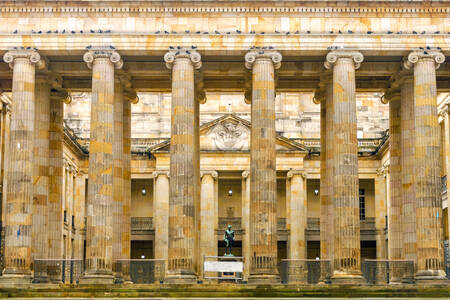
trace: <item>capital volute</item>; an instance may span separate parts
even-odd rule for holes
[[[307,175],[307,172],[303,170],[289,170],[287,173],[287,177],[288,179],[292,179],[295,176],[300,176],[304,179],[306,179]]]
[[[363,62],[364,58],[363,54],[357,51],[345,50],[335,50],[337,51],[332,51],[327,54],[326,59],[324,65],[326,69],[332,69],[332,68],[338,60],[343,59],[350,59],[353,61],[355,69],[359,68],[361,63]]]
[[[100,47],[98,48],[92,48],[85,53],[83,57],[84,63],[85,61],[88,67],[88,68],[92,69],[93,64],[95,60],[100,58],[109,59],[109,61],[113,64],[116,69],[121,69],[123,66],[123,61],[119,53],[113,49],[104,47]]]
[[[218,177],[218,172],[214,170],[206,170],[208,171],[204,170],[206,171],[201,171],[200,173],[200,177],[202,178],[206,175],[210,175],[212,178],[217,179]]]
[[[45,59],[41,58],[41,56],[38,52],[37,50],[33,49],[16,49],[8,51],[4,54],[3,58],[4,62],[9,64],[10,68],[13,69],[14,65],[15,64],[17,60],[28,61],[32,64],[36,66],[37,69],[43,69],[47,66]]]
[[[202,65],[201,58],[201,56],[196,50],[192,49],[187,49],[179,47],[178,48],[180,49],[172,49],[167,52],[164,56],[164,60],[168,69],[172,69],[174,62],[179,58],[186,58],[190,60],[195,70],[196,69],[200,69]]]
[[[250,173],[248,170],[246,170],[242,172],[242,178],[247,179],[249,177]]]
[[[274,68],[274,69],[278,69],[281,67],[282,55],[278,51],[272,50],[252,50],[245,54],[245,67],[248,69],[252,69],[254,64],[257,60],[268,60],[272,61]]]
[[[166,176],[168,178],[170,177],[169,172],[168,170],[157,170],[152,173],[151,177],[155,179],[159,176]]]
[[[391,101],[401,100],[400,99],[401,95],[399,89],[388,89],[383,95],[380,99],[380,100],[383,104],[387,104]]]
[[[445,57],[443,53],[439,51],[435,50],[415,50],[408,54],[408,56],[404,59],[404,63],[403,65],[405,69],[412,69],[413,67],[419,60],[426,59],[432,60],[435,64],[435,68],[438,69],[440,65],[441,64],[445,61]]]
[[[315,104],[319,104],[323,101],[325,101],[325,91],[322,89],[318,89],[314,91],[313,102]]]

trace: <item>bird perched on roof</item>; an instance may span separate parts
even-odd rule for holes
[[[191,46],[192,49],[196,49],[198,47],[194,45]]]
[[[185,33],[189,34],[190,32],[190,30],[185,30]]]
[[[275,30],[275,33],[277,34],[281,33],[279,31]]]
[[[90,32],[91,33],[95,33],[95,31],[91,29]]]
[[[389,30],[388,29],[387,34],[392,34],[393,32]]]
[[[440,31],[435,31],[434,34],[440,34]]]
[[[221,33],[217,30],[215,30],[215,34],[219,34]]]
[[[355,33],[351,30],[348,30],[349,35],[350,34],[351,34]]]
[[[421,34],[425,34],[426,32],[427,31],[422,31]]]
[[[173,46],[169,46],[169,49],[174,49],[174,47]]]
[[[250,30],[250,34],[255,34],[255,31],[252,30],[251,32]]]
[[[309,30],[308,29],[307,34],[310,34],[312,32]]]
[[[367,31],[367,34],[372,34],[374,32],[372,31]]]
[[[109,45],[110,49],[114,49],[112,50],[116,49],[114,46],[110,45],[110,47]]]
[[[413,34],[419,34],[415,31],[412,31]]]
[[[17,29],[12,33],[17,34],[18,32],[18,30]]]
[[[236,29],[236,33],[241,34],[241,31]]]

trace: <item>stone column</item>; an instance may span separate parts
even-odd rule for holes
[[[2,142],[1,146],[2,150],[1,173],[1,179],[2,206],[2,211],[1,220],[2,224],[1,233],[1,240],[0,253],[1,257],[0,262],[0,269],[4,269],[5,245],[5,233],[6,203],[7,179],[9,160],[10,155],[9,151],[11,115],[11,104],[2,102],[2,114],[3,116],[1,125],[2,129]]]
[[[287,173],[287,180],[289,180],[288,186],[290,190],[288,191],[289,197],[287,212],[288,212],[287,217],[290,231],[290,235],[288,241],[288,259],[307,259],[305,231],[307,224],[307,209],[306,180],[304,171],[292,171],[292,170]],[[289,274],[289,283],[305,283],[305,274]]]
[[[123,213],[124,187],[123,177],[124,173],[124,150],[124,139],[123,135],[124,131],[123,125],[124,117],[124,99],[123,88],[120,75],[115,74],[114,89],[114,111],[113,130],[114,132],[113,141],[114,139],[112,152],[113,160],[113,208],[112,213],[114,221],[112,225],[113,226],[112,249],[113,271],[117,282],[123,282],[121,269],[118,261],[124,258],[122,254],[123,247],[122,246]],[[126,267],[129,264],[125,264]]]
[[[242,171],[242,207],[241,226],[244,232],[242,238],[242,255],[244,258],[244,273],[243,275],[244,281],[248,281],[250,270],[251,247],[250,246],[250,177],[249,179],[250,171]]]
[[[444,141],[445,161],[447,185],[447,204],[449,204],[450,202],[450,102],[448,102],[442,111],[442,116],[444,120]],[[450,233],[450,222],[448,222],[448,229]],[[450,205],[448,205],[447,213],[448,212],[450,211]],[[450,221],[450,216],[448,213],[448,221]]]
[[[416,227],[417,249],[417,266],[416,281],[427,283],[431,283],[445,278],[442,243],[442,220],[440,168],[440,131],[437,112],[436,68],[445,61],[444,55],[437,51],[418,51],[410,52],[404,65],[406,69],[414,69],[415,136],[415,154],[414,179],[416,202]]]
[[[385,235],[386,221],[386,217],[387,213],[386,210],[387,206],[386,199],[386,183],[385,170],[382,166],[377,173],[377,177],[375,177],[375,219],[376,241],[376,259],[387,259],[386,242]]]
[[[33,186],[32,178],[33,170],[33,152],[35,105],[35,68],[45,65],[39,54],[33,50],[16,50],[7,52],[4,56],[4,61],[9,64],[13,71],[12,95],[11,137],[10,148],[10,160],[7,177],[8,184],[6,197],[5,242],[6,246],[5,253],[5,267],[2,280],[14,282],[29,282],[31,278],[31,254]]]
[[[76,216],[75,214],[75,222],[76,234],[74,244],[75,249],[74,254],[74,259],[83,259],[84,242],[85,222],[85,197],[86,179],[84,174],[78,173],[75,179],[75,194],[74,199]]]
[[[401,146],[402,129],[401,126],[401,102],[400,91],[391,87],[391,89],[386,92],[383,98],[383,103],[389,103],[389,124],[390,146],[390,202],[389,219],[390,225],[388,235],[389,260],[397,260],[402,259],[403,237],[401,211],[401,206],[403,201],[402,192],[402,182],[401,155],[402,157]],[[391,274],[390,283],[401,283],[401,275],[399,268],[395,268],[393,273]]]
[[[320,259],[332,262],[333,258],[333,246],[334,242],[333,233],[334,229],[333,224],[334,208],[332,198],[328,195],[332,195],[332,186],[329,182],[333,176],[331,159],[333,158],[332,153],[332,135],[333,126],[331,126],[333,121],[332,106],[333,93],[332,76],[331,72],[326,72],[321,76],[321,80],[319,86],[319,90],[315,93],[313,101],[317,104],[320,104],[320,136],[321,150],[320,157],[321,161],[320,168]],[[322,265],[322,281],[329,282],[328,271],[324,262]]]
[[[168,267],[167,263],[168,257],[169,231],[168,225],[169,223],[169,175],[168,171],[157,171],[153,173],[154,182],[153,205],[154,210],[153,219],[153,225],[155,232],[154,254],[155,259],[161,259],[165,260],[165,265],[166,271]]]
[[[401,192],[403,196],[401,207],[402,219],[402,232],[403,236],[402,249],[402,259],[417,261],[416,226],[416,203],[414,181],[415,147],[415,140],[414,85],[413,76],[409,74],[401,77],[399,81],[399,85],[401,94],[401,154],[401,168],[402,172],[401,187]]]
[[[290,236],[288,246],[288,259],[306,259],[306,244],[305,233],[307,222],[307,200],[305,184],[306,182],[306,174],[302,171],[289,171],[286,176],[290,182],[290,197],[288,221],[290,225]]]
[[[335,230],[334,243],[334,268],[332,280],[337,283],[355,283],[363,281],[360,268],[360,234],[359,201],[358,155],[357,132],[356,98],[355,89],[355,71],[363,60],[363,55],[358,52],[341,50],[328,53],[326,58],[325,67],[333,70],[333,125],[333,129],[332,157],[333,171],[334,175],[328,183],[333,185],[333,194],[331,195],[335,210],[334,225]]]
[[[51,86],[49,80],[48,74],[36,74],[35,99],[34,140],[33,155],[33,185],[34,189],[33,204],[32,227],[32,259],[45,259],[48,257],[47,252],[47,205],[49,193],[49,129],[50,125],[49,121],[50,113],[50,94]]]
[[[218,214],[216,202],[217,198],[215,184],[218,178],[218,173],[215,171],[201,171],[201,186],[200,209],[200,260],[202,265],[204,255],[205,256],[212,256],[223,255],[218,253],[218,246],[215,232],[217,228],[217,224]],[[203,272],[203,266],[200,267],[201,273],[198,277],[202,278]]]
[[[196,283],[196,255],[198,255],[198,244],[196,228],[198,223],[197,217],[199,194],[198,131],[198,122],[199,104],[195,97],[194,78],[194,70],[201,68],[201,55],[194,50],[175,50],[167,53],[164,57],[167,67],[172,70],[172,112],[170,158],[170,171],[169,216],[169,234],[168,271],[167,282]]]
[[[113,198],[113,170],[114,102],[114,68],[120,69],[123,63],[119,54],[115,51],[104,49],[89,50],[84,56],[84,60],[93,71],[92,80],[91,119],[90,139],[88,200],[87,211],[87,229],[86,240],[87,250],[84,283],[113,283],[112,264]]]
[[[250,276],[249,281],[258,282],[278,282],[277,259],[277,226],[276,199],[277,187],[276,183],[275,114],[275,70],[281,66],[282,55],[275,51],[249,51],[245,57],[245,66],[252,71],[252,93],[251,116],[252,120],[251,135],[250,166],[250,233],[251,253]]]
[[[70,97],[66,92],[59,90],[52,90],[51,95],[49,129],[49,192],[47,208],[47,213],[48,247],[47,254],[49,259],[63,259],[63,209],[64,193],[63,178],[64,162],[63,153],[64,133],[63,129],[64,103],[68,104],[72,101]],[[61,282],[61,273],[57,276],[49,279],[53,282]],[[59,79],[58,83],[61,83],[61,79]]]
[[[124,101],[123,102],[123,156],[123,194],[122,207],[121,245],[122,249],[121,254],[122,259],[131,259],[131,104],[137,104],[139,100],[135,90],[131,89],[131,84],[129,79],[122,77]],[[122,268],[122,277],[124,283],[131,283],[131,280],[129,272],[128,264]]]

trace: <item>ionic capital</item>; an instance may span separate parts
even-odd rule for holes
[[[287,178],[291,179],[292,178],[297,175],[297,176],[301,176],[303,180],[304,179],[308,178],[307,177],[307,172],[303,170],[289,170],[287,173]]]
[[[399,89],[393,89],[391,88],[386,91],[380,99],[383,104],[387,104],[391,101],[400,100],[401,95]]]
[[[123,61],[119,53],[113,49],[100,47],[100,48],[91,49],[86,52],[83,57],[84,63],[85,61],[88,67],[88,68],[92,69],[92,66],[95,60],[99,58],[104,58],[109,59],[111,63],[115,66],[116,69],[121,69],[123,65]]]
[[[31,64],[35,65],[37,69],[44,69],[46,66],[46,60],[42,59],[40,55],[36,50],[32,49],[23,49],[19,50],[11,50],[5,53],[3,57],[4,62],[9,64],[9,65],[12,70],[17,59],[22,60],[28,60]]]
[[[200,71],[202,70],[197,70],[195,73],[194,82],[195,80],[195,99],[201,104],[205,104],[207,100],[206,95],[204,88],[204,84],[203,77],[204,79],[203,72]]]
[[[197,50],[180,48],[180,49],[169,50],[164,56],[164,60],[168,69],[172,69],[174,62],[179,58],[186,58],[190,60],[195,70],[196,69],[200,69],[202,65],[201,59],[201,55],[196,51]]]
[[[115,74],[115,79],[118,84],[122,85],[123,89],[123,95],[125,100],[129,101],[133,104],[137,104],[139,102],[139,98],[135,89],[132,87],[131,78],[128,74],[122,71],[119,72],[121,73]]]
[[[416,50],[409,53],[409,54],[404,60],[404,68],[409,70],[413,68],[414,64],[418,62],[419,60],[426,59],[433,61],[435,64],[435,68],[438,69],[441,63],[445,62],[445,58],[444,54],[439,51],[435,50]]]
[[[152,173],[151,177],[155,179],[159,176],[166,176],[168,179],[170,176],[169,171],[167,170],[157,170]]]
[[[52,91],[51,89],[50,98],[53,100],[59,101],[63,101],[65,104],[69,104],[72,102],[72,98],[68,91],[64,88],[62,86],[62,82],[63,80],[61,76],[57,74],[53,73],[49,73],[48,76],[48,80],[51,86]]]
[[[245,67],[248,69],[252,69],[254,64],[257,60],[269,60],[273,63],[274,69],[278,69],[281,67],[282,55],[278,51],[270,50],[250,50],[245,56]]]
[[[250,173],[248,170],[246,170],[242,172],[242,176],[245,180],[246,179],[249,177]]]
[[[204,170],[206,171],[201,171],[200,173],[200,177],[203,178],[203,176],[208,175],[210,175],[212,178],[217,179],[218,177],[218,172],[214,170]]]
[[[326,59],[324,65],[326,69],[332,69],[333,66],[338,60],[343,59],[349,59],[353,61],[355,69],[359,68],[361,63],[363,62],[364,58],[363,54],[357,51],[343,50],[335,50],[337,51],[332,51],[327,54]]]

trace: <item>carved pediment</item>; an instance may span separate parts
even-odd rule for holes
[[[200,129],[200,150],[210,152],[218,151],[233,152],[248,152],[250,149],[251,123],[248,121],[233,114],[228,114],[210,122],[203,124]],[[277,151],[301,151],[307,152],[307,150],[301,145],[277,134],[276,143],[276,147]],[[170,139],[165,141],[150,148],[150,152],[168,152],[170,145]]]

